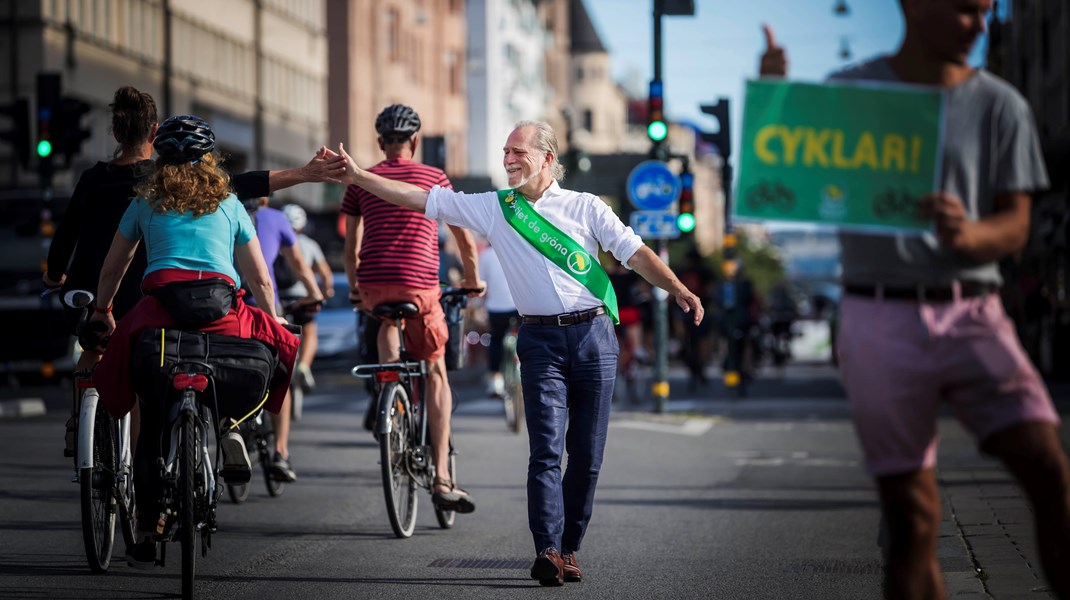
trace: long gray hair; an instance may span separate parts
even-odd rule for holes
[[[551,126],[547,123],[542,121],[527,120],[523,120],[516,123],[514,129],[518,129],[524,127],[533,127],[536,133],[534,141],[535,148],[541,152],[552,152],[553,158],[550,168],[551,176],[558,181],[564,180],[565,174],[565,170],[559,159],[558,142],[555,134]]]

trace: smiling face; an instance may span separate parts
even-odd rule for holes
[[[908,28],[913,31],[934,59],[959,65],[967,65],[970,52],[979,35],[985,31],[987,14],[992,10],[993,0],[903,0],[903,6]]]
[[[508,177],[508,185],[530,199],[537,199],[552,180],[550,169],[551,152],[539,150],[535,145],[536,131],[533,126],[524,126],[513,130],[509,136],[504,149],[503,164]]]

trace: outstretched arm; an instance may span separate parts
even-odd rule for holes
[[[684,286],[668,266],[648,247],[644,245],[639,248],[627,262],[632,269],[650,283],[667,291],[675,297],[677,303],[685,313],[692,313],[694,324],[697,325],[701,322],[704,315],[704,308],[699,298]]]
[[[112,244],[101,269],[97,290],[97,294],[94,303],[98,310],[95,311],[90,320],[103,321],[107,324],[107,334],[115,329],[115,322],[111,313],[112,305],[120,284],[128,269],[140,240],[128,240],[121,232],[116,231]]]
[[[322,182],[331,183],[340,183],[340,178],[345,174],[345,159],[323,145],[305,166],[281,170],[271,170],[268,175],[270,192],[278,191],[298,184]]]
[[[347,162],[346,174],[342,179],[343,183],[355,185],[390,203],[419,212],[424,213],[429,192],[412,184],[406,182],[384,178],[369,172],[358,167],[353,158],[346,153],[344,146],[340,143],[338,152]]]
[[[479,272],[478,249],[473,237],[467,229],[450,225],[449,227],[455,238],[464,269],[464,279],[461,286],[472,289],[480,289],[485,291],[486,283],[479,279]]]

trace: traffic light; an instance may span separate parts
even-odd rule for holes
[[[51,187],[51,180],[54,173],[53,155],[55,138],[55,129],[52,122],[57,107],[59,103],[61,82],[59,73],[38,73],[36,82],[37,100],[37,131],[36,152],[38,159],[38,171],[43,187]]]
[[[696,222],[694,214],[694,204],[693,191],[694,175],[689,171],[685,171],[680,174],[681,190],[678,200],[678,204],[677,227],[681,232],[686,233],[693,231],[695,227]]]
[[[0,132],[0,139],[11,143],[14,156],[23,167],[27,167],[29,162],[30,146],[30,115],[29,102],[24,98],[19,98],[9,104],[0,106],[0,113],[8,116],[12,122],[11,129]]]
[[[83,142],[91,136],[91,130],[83,126],[81,122],[83,116],[91,110],[90,105],[80,99],[68,96],[60,98],[54,111],[52,120],[53,150],[56,154],[63,155],[65,159],[65,166],[69,167],[73,156],[80,153]]]
[[[716,133],[702,133],[701,136],[704,141],[712,143],[717,146],[719,154],[726,164],[731,154],[731,130],[729,116],[729,100],[721,96],[715,104],[711,105],[700,105],[701,111],[715,117],[719,124],[719,131]]]
[[[649,85],[647,131],[648,136],[652,143],[651,156],[656,159],[663,160],[663,145],[668,133],[668,129],[664,115],[663,83],[659,80],[651,80]]]

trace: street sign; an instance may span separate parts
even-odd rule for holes
[[[632,205],[639,210],[648,211],[659,211],[668,208],[678,197],[681,191],[681,183],[679,177],[670,170],[666,164],[660,161],[649,160],[641,163],[634,167],[628,177],[627,184],[627,194]]]
[[[676,215],[673,211],[665,210],[647,210],[645,211],[635,211],[631,213],[629,224],[636,234],[645,239],[674,239],[679,237],[680,233],[676,223]]]

